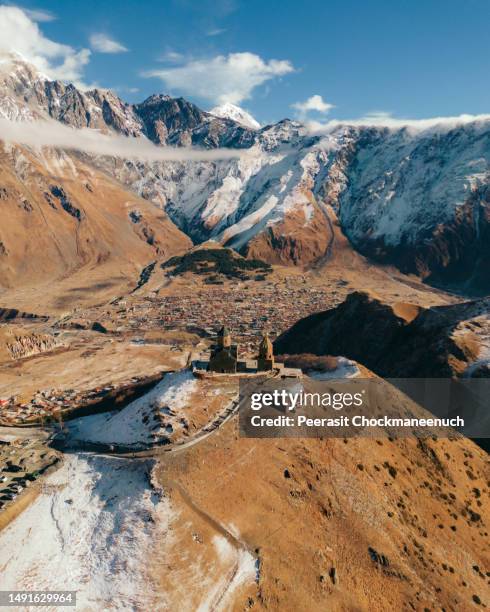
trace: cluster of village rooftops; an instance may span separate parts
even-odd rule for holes
[[[223,374],[255,374],[276,371],[281,375],[291,377],[298,377],[302,375],[301,370],[294,368],[286,368],[283,363],[277,362],[274,356],[272,343],[266,332],[260,342],[256,359],[238,359],[239,348],[237,344],[232,342],[231,334],[228,328],[224,326],[218,331],[216,342],[211,346],[208,360],[201,360],[195,364],[195,368],[200,371]]]

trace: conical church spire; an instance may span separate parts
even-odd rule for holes
[[[257,362],[257,366],[259,371],[268,371],[274,369],[274,363],[273,346],[271,341],[267,333],[265,333],[259,345],[259,348]]]
[[[218,345],[223,348],[230,347],[231,345],[231,334],[229,330],[226,326],[223,326],[219,331],[217,335],[217,337]]]

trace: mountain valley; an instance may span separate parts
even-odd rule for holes
[[[45,78],[18,57],[6,56],[0,65],[0,116],[24,122],[50,119],[78,130],[88,128],[132,138],[147,138],[158,146],[197,147],[207,151],[236,150],[237,158],[209,161],[145,161],[129,158],[65,152],[66,165],[78,165],[80,154],[85,164],[116,179],[121,186],[166,212],[175,225],[196,244],[212,239],[252,256],[287,265],[312,266],[324,257],[330,244],[331,224],[336,222],[355,250],[380,263],[392,265],[435,285],[468,295],[485,295],[490,289],[488,238],[490,218],[489,205],[490,121],[487,117],[470,121],[463,117],[430,126],[382,127],[342,124],[312,129],[288,118],[273,125],[252,128],[231,118],[231,112],[207,113],[184,99],[157,94],[134,106],[125,103],[110,91],[96,89],[85,92]],[[158,225],[149,218],[150,229],[157,233]]]
[[[107,89],[87,89],[49,79],[18,55],[0,53],[0,456],[0,573],[8,589],[74,588],[86,610],[270,610],[274,611],[477,610],[489,606],[488,584],[489,462],[484,448],[457,433],[447,437],[398,437],[381,430],[369,438],[245,438],[239,430],[240,399],[237,373],[200,370],[227,330],[241,362],[257,363],[264,343],[295,370],[299,388],[309,380],[375,379],[384,387],[390,412],[422,410],[410,397],[379,377],[445,378],[471,381],[490,376],[490,118],[445,120],[433,125],[384,126],[349,122],[315,126],[288,119],[262,126],[248,112],[229,102],[205,111],[185,99],[158,93],[132,105]],[[55,463],[49,473],[37,475],[38,456]],[[272,371],[247,373],[258,380],[282,376]],[[2,136],[4,126],[15,126],[20,141]],[[110,153],[96,144],[113,142]]]

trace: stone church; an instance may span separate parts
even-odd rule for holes
[[[222,373],[237,373],[238,355],[238,344],[232,344],[231,335],[228,329],[223,326],[219,331],[217,337],[217,343],[211,346],[211,354],[207,370]]]
[[[231,335],[229,330],[223,326],[218,333],[216,343],[212,345],[207,370],[213,372],[230,374],[234,374],[238,372],[249,373],[254,371],[258,372],[263,371],[271,371],[275,366],[272,343],[267,334],[264,335],[260,343],[257,359],[256,361],[243,361],[238,359],[238,345],[232,343]]]

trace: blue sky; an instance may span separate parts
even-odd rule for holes
[[[183,95],[206,109],[228,100],[247,108],[262,124],[287,117],[352,119],[376,112],[408,118],[490,113],[490,0],[308,0],[301,2],[266,0],[181,0],[55,1],[15,3],[28,11],[25,16],[39,31],[39,38],[23,53],[33,55],[53,75],[116,89],[122,98],[135,103],[156,92]],[[19,45],[25,44],[31,30],[21,38],[22,28],[11,25],[12,14],[0,11],[0,45],[16,45],[15,37],[1,32],[19,31]],[[62,45],[57,56],[49,47],[50,41]],[[61,71],[55,69],[68,58]]]

